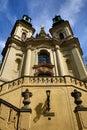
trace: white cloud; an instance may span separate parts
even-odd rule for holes
[[[5,41],[4,40],[0,40],[0,49],[2,50],[3,49],[5,45]]]
[[[79,38],[83,52],[84,56],[86,56],[87,58],[87,28],[85,26]],[[86,35],[83,35],[84,34]]]
[[[17,16],[15,15],[13,15],[8,12],[6,14],[7,19],[9,20],[12,25],[14,24],[17,19]]]
[[[47,33],[51,23],[50,16],[50,11],[48,10],[48,6],[45,1],[45,3],[44,2],[44,1],[37,0],[39,1],[35,2],[33,1],[31,2],[30,3],[30,4],[27,3],[28,12],[32,14],[31,15],[30,17],[32,17],[32,23],[36,30],[36,32],[37,34],[40,30],[40,26],[43,25],[44,25],[46,31]],[[44,3],[45,4],[47,5],[45,7]],[[34,11],[38,10],[37,11],[37,12]]]
[[[34,15],[33,20],[34,20],[33,24],[37,30],[37,26],[39,29],[39,27],[42,23],[44,25],[45,23],[46,29],[47,31],[52,25],[52,20],[51,20],[53,15],[58,13],[59,16],[60,14],[62,18],[65,19],[69,20],[69,21],[72,27],[73,26],[74,26],[78,18],[80,12],[82,8],[85,4],[85,1],[87,0],[66,0],[62,3],[60,4],[60,1],[57,1],[57,3],[55,1],[57,0],[55,0],[52,2],[51,2],[48,0],[47,3],[43,1],[38,0],[38,2],[34,2],[34,0],[31,1],[33,2],[27,3],[27,5],[29,12],[31,12],[32,15],[30,16],[32,17],[33,14]],[[57,6],[58,4],[61,5],[57,8],[56,4]],[[41,13],[40,10],[38,13],[38,9],[41,9]],[[37,12],[34,11],[37,9]],[[43,5],[45,6],[42,6]],[[53,9],[54,8],[56,9]]]
[[[85,4],[85,0],[65,0],[67,1],[63,4],[62,5],[59,12],[61,13],[59,14],[65,18],[67,18],[70,22],[72,26],[74,25],[77,19],[78,15],[78,12],[79,14],[82,8]]]
[[[0,12],[5,12],[5,11],[7,8],[8,0],[2,1],[4,0],[0,0]]]
[[[84,31],[83,29],[82,34],[86,34],[84,35],[82,35],[81,38],[82,43],[87,42],[87,27],[84,27]],[[86,45],[87,45],[87,44],[86,43]]]
[[[12,12],[9,12],[8,4],[9,0],[5,0],[3,3],[3,0],[0,0],[0,12],[4,13],[5,16],[10,22],[12,25],[17,19],[18,18],[10,13]]]
[[[39,0],[36,2],[32,0],[30,3],[27,3],[28,9],[31,9],[29,10],[34,11],[34,9],[40,7],[40,6],[42,2],[42,1]]]
[[[4,47],[6,42],[4,40],[0,40],[0,62],[2,60],[2,56],[1,53]]]
[[[3,49],[5,46],[6,41],[5,40],[1,40],[0,38],[0,62],[2,60],[2,56],[1,53]]]
[[[51,19],[50,18],[49,15],[46,10],[43,10],[41,15],[39,16],[39,18],[37,17],[34,19],[34,25],[36,27],[36,29],[41,30],[39,29],[41,25],[44,25],[46,31],[48,31],[49,28],[51,24]],[[39,20],[38,20],[39,19]]]
[[[2,59],[2,57],[1,53],[4,47],[6,42],[4,40],[0,40],[0,63]]]

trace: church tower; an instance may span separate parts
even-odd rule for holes
[[[33,35],[35,31],[32,25],[30,16],[24,15],[21,20],[17,20],[12,30],[11,34],[8,38],[4,48],[2,52],[3,60],[2,58],[2,63],[0,71],[0,129],[3,130],[45,130],[65,130],[63,129],[72,130],[87,130],[87,100],[86,102],[87,94],[87,71],[84,63],[82,57],[82,50],[80,46],[79,40],[74,35],[71,27],[68,21],[62,19],[61,16],[56,16],[53,18],[53,22],[52,26],[49,30],[50,34],[47,34],[44,29],[44,26],[41,26],[40,31],[36,36]]]
[[[27,39],[31,38],[33,34],[35,31],[35,30],[32,26],[31,22],[31,18],[26,15],[25,14],[21,20],[17,20],[12,30],[11,35],[7,40],[5,47],[2,52],[3,58],[3,60],[0,74],[1,76],[1,80],[6,82],[7,81],[8,81],[18,78],[22,76],[22,72],[23,70],[25,71],[26,64],[29,65],[30,64],[25,63],[24,63],[26,59],[25,56],[26,58],[27,48],[27,43],[24,43],[28,40]],[[28,45],[28,49],[29,47],[30,49],[30,45]],[[29,59],[28,58],[29,63],[30,63]],[[31,50],[29,49],[30,51],[31,54]],[[30,70],[30,68],[28,65],[29,68]]]
[[[55,16],[55,18],[53,18],[53,25],[51,29],[50,28],[50,32],[52,36],[52,37],[59,41],[59,45],[56,45],[57,60],[58,62],[57,66],[60,66],[58,67],[59,71],[59,74],[60,76],[69,75],[73,76],[79,79],[83,80],[87,79],[87,73],[85,68],[84,65],[82,58],[82,51],[80,47],[80,45],[78,39],[79,38],[74,37],[72,30],[68,21],[66,21],[62,20],[60,16]]]

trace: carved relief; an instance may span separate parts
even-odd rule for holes
[[[53,76],[53,67],[55,66],[47,63],[41,63],[43,64],[35,65],[34,65],[33,69],[35,69],[35,73],[34,74],[35,76],[39,76],[39,74],[44,74],[42,75],[47,74],[49,76]]]

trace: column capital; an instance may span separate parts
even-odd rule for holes
[[[56,44],[55,50],[60,50],[60,46],[57,46]]]
[[[29,44],[26,48],[27,51],[28,49],[31,50],[35,50],[35,48],[30,45]]]
[[[29,45],[26,47],[26,50],[29,49],[33,48],[31,47],[33,46]]]

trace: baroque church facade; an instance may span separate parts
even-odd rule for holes
[[[49,30],[50,35],[46,33],[43,26],[41,26],[40,32],[33,37],[35,30],[32,26],[31,19],[28,15],[24,15],[21,20],[17,20],[11,32],[10,36],[7,40],[4,48],[2,52],[3,57],[0,72],[0,130],[66,130],[87,130],[87,71],[84,63],[82,57],[82,50],[80,46],[79,40],[74,35],[71,27],[68,20],[63,20],[60,16],[56,16],[53,18],[53,22],[52,26]]]

